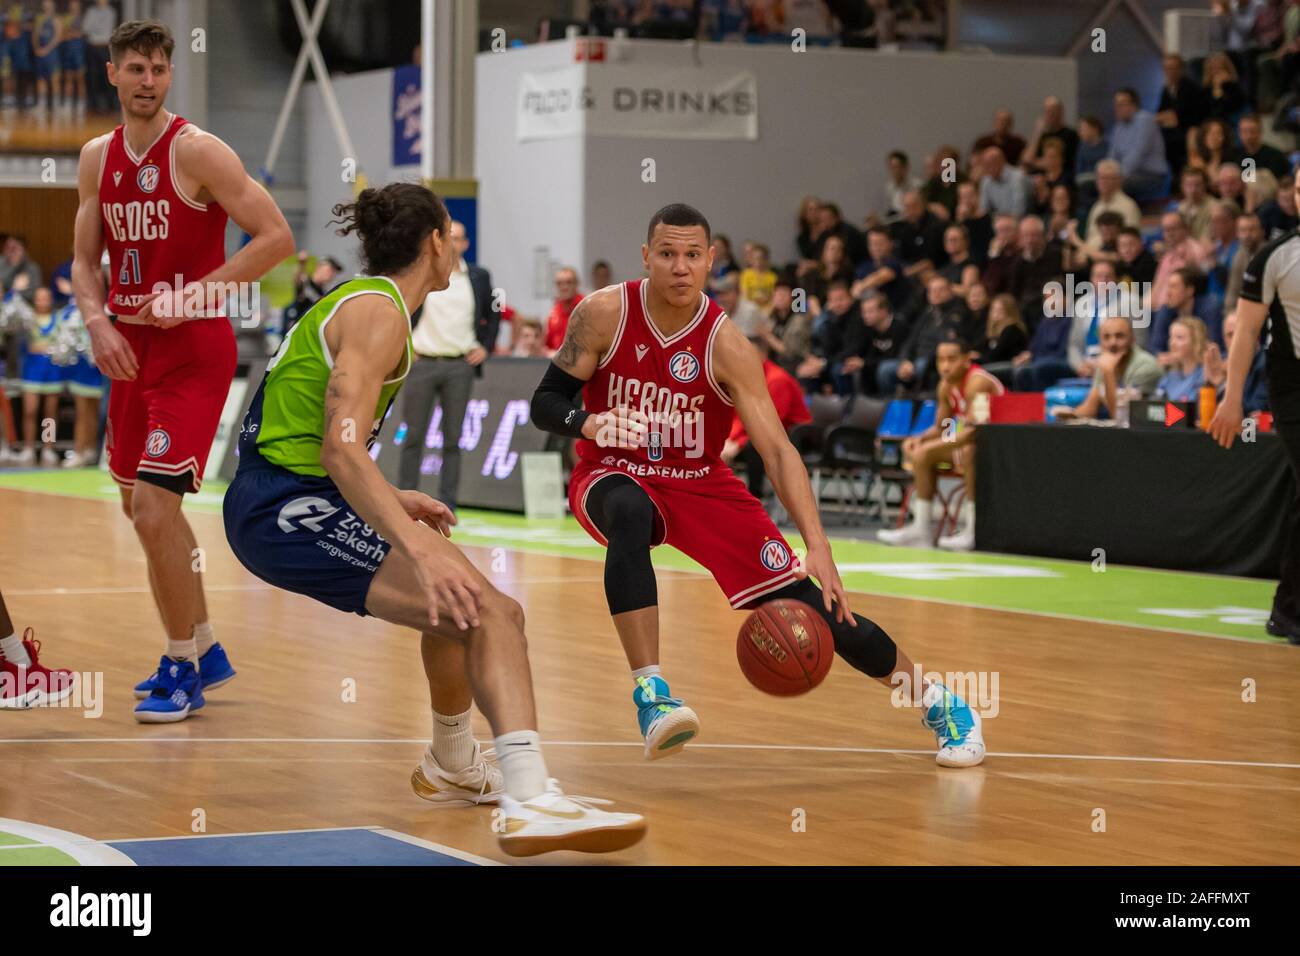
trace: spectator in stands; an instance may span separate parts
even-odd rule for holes
[[[1224,303],[1225,310],[1230,313],[1234,311],[1241,291],[1243,274],[1247,265],[1264,244],[1264,231],[1258,215],[1253,213],[1244,213],[1238,217],[1236,224],[1238,247],[1230,265]],[[1225,340],[1227,335],[1225,317]]]
[[[910,278],[927,274],[946,263],[946,254],[944,250],[944,223],[926,208],[919,190],[910,190],[901,195],[902,215],[890,227],[896,253],[905,265],[904,273]]]
[[[1067,359],[1077,377],[1090,377],[1095,372],[1097,360],[1101,351],[1100,330],[1101,322],[1110,315],[1132,315],[1126,288],[1119,285],[1114,264],[1103,259],[1092,263],[1087,277],[1091,288],[1076,286],[1076,298],[1073,304]]]
[[[1203,68],[1203,115],[1208,119],[1217,119],[1229,122],[1245,106],[1246,98],[1238,78],[1238,72],[1231,59],[1225,53],[1215,53],[1206,58]]]
[[[82,18],[81,26],[86,44],[89,108],[95,112],[116,114],[120,108],[114,89],[108,82],[106,67],[110,60],[110,40],[117,23],[117,11],[109,4],[109,0],[96,0],[95,5],[87,9]]]
[[[957,192],[957,205],[954,213],[953,222],[966,228],[968,234],[970,253],[976,264],[982,268],[986,265],[989,257],[989,245],[993,238],[993,222],[991,216],[981,203],[979,185],[971,180],[959,182]]]
[[[1186,75],[1184,61],[1177,53],[1166,54],[1163,60],[1164,80],[1156,116],[1166,148],[1166,157],[1172,169],[1181,169],[1187,164],[1188,148],[1188,132],[1198,126],[1202,119],[1202,90],[1196,82]]]
[[[817,254],[816,258],[821,259],[822,247],[829,236],[836,235],[842,240],[851,272],[852,266],[866,257],[866,245],[865,238],[859,230],[843,220],[838,205],[830,202],[824,202],[819,206],[818,219],[818,230],[814,238]]]
[[[1112,159],[1107,159],[1098,164],[1096,173],[1097,199],[1093,204],[1088,214],[1085,239],[1089,244],[1098,241],[1097,217],[1107,211],[1115,211],[1123,217],[1125,225],[1136,227],[1140,225],[1141,213],[1139,206],[1123,189],[1123,171],[1119,163]]]
[[[1201,169],[1212,183],[1218,183],[1220,170],[1225,166],[1234,167],[1231,139],[1227,123],[1218,119],[1208,119],[1189,133],[1187,144],[1187,167]]]
[[[837,280],[830,284],[825,297],[825,306],[812,322],[812,354],[797,368],[797,375],[808,392],[823,389],[829,390],[833,383],[829,366],[830,360],[841,352],[846,329],[855,307],[855,299],[850,295],[847,283]]]
[[[937,272],[949,279],[955,295],[965,298],[971,287],[979,281],[980,269],[971,256],[969,249],[969,233],[964,225],[950,225],[943,232],[943,246],[947,261]]]
[[[1206,347],[1206,332],[1204,324],[1196,318],[1181,317],[1173,321],[1169,331],[1169,360],[1165,371],[1156,388],[1157,396],[1176,402],[1194,401],[1198,396],[1199,390],[1205,382],[1203,361]]]
[[[1029,183],[1023,171],[1007,162],[1002,150],[996,146],[990,146],[982,152],[984,175],[980,183],[980,205],[992,214],[1005,213],[1019,218],[1026,213],[1029,201]]]
[[[1232,164],[1228,163],[1219,167],[1215,180],[1216,192],[1219,198],[1233,202],[1245,209],[1250,210],[1254,204],[1242,178],[1240,168]]]
[[[971,329],[981,329],[986,326],[990,303],[990,297],[987,290],[982,283],[977,281],[969,287],[964,297],[969,315],[969,321]]]
[[[1191,236],[1181,214],[1177,212],[1167,212],[1162,217],[1163,244],[1159,251],[1157,272],[1154,279],[1153,298],[1153,307],[1159,309],[1166,305],[1168,294],[1167,288],[1170,277],[1177,269],[1190,268],[1199,271],[1205,271],[1210,253],[1209,244],[1199,242]]]
[[[909,156],[904,152],[897,149],[889,153],[887,162],[888,172],[881,194],[881,216],[886,221],[892,221],[903,214],[903,195],[907,192],[920,189],[922,183],[911,173]]]
[[[1115,263],[1117,279],[1128,287],[1130,295],[1137,295],[1141,290],[1136,287],[1148,283],[1153,283],[1157,266],[1156,258],[1145,248],[1140,231],[1135,228],[1126,226],[1120,230],[1117,242],[1117,258]]]
[[[902,309],[909,298],[909,284],[905,276],[905,264],[895,255],[893,239],[885,228],[878,226],[869,230],[867,236],[869,256],[855,271],[851,291],[852,297],[861,298],[871,291],[880,291],[889,297],[893,309]]]
[[[924,387],[932,367],[935,347],[947,331],[960,332],[969,314],[964,302],[953,295],[949,280],[935,273],[926,285],[927,305],[910,330],[897,358],[881,361],[878,372],[878,388],[881,395],[891,396],[904,386],[914,390]]]
[[[1242,393],[1242,408],[1245,413],[1252,415],[1269,410],[1269,402],[1266,366],[1266,353],[1257,340],[1254,347],[1253,357]],[[1234,310],[1225,316],[1223,326],[1225,346],[1222,350],[1212,341],[1206,345],[1204,371],[1205,382],[1216,387],[1218,400],[1222,400],[1227,378],[1227,364],[1224,356],[1230,349],[1237,330],[1237,315]]]
[[[751,302],[766,314],[771,308],[773,292],[778,275],[770,266],[770,250],[765,244],[755,243],[749,250],[745,269],[741,272],[739,286],[742,297]]]
[[[1015,296],[1021,309],[1030,310],[1041,300],[1042,290],[1048,283],[1059,281],[1063,278],[1064,249],[1059,241],[1047,238],[1043,221],[1035,216],[1027,216],[1019,223],[1018,234],[1019,257],[1015,269],[1011,290],[1006,290]],[[967,335],[968,341],[979,341],[977,335]]]
[[[515,357],[528,358],[545,358],[547,354],[544,343],[545,331],[541,322],[533,318],[521,318],[515,323],[516,333],[511,355]]]
[[[815,238],[818,228],[821,201],[815,196],[805,196],[801,203],[797,220],[796,243],[801,260],[812,264],[820,257]]]
[[[1173,207],[1181,213],[1191,235],[1199,241],[1207,238],[1210,225],[1211,208],[1213,201],[1209,194],[1209,180],[1203,168],[1189,167],[1183,171],[1181,178],[1181,198]]]
[[[1021,317],[1020,310],[1015,298],[1007,293],[996,297],[990,305],[983,334],[977,345],[978,362],[987,371],[1008,386],[1012,384],[1014,360],[1028,349],[1030,341],[1028,331]],[[1038,296],[1041,303],[1042,293],[1041,289]],[[1036,302],[1035,308],[1042,307]]]
[[[34,304],[36,290],[42,286],[42,271],[39,265],[28,256],[25,240],[21,235],[11,234],[5,238],[0,253],[0,294],[15,292],[20,295],[30,304]]]
[[[994,237],[989,246],[988,262],[983,272],[981,281],[991,295],[1015,291],[1015,278],[1019,258],[1018,235],[1018,218],[1009,214],[1001,214],[996,217],[994,224]]]
[[[1210,228],[1207,239],[1210,245],[1209,256],[1207,260],[1207,280],[1205,294],[1208,298],[1207,306],[1212,312],[1221,313],[1226,294],[1231,264],[1238,250],[1237,221],[1243,211],[1235,204],[1229,201],[1218,200],[1213,203]]]
[[[927,158],[926,163],[927,178],[921,188],[922,197],[928,209],[937,217],[947,222],[952,221],[958,202],[960,159],[960,152],[954,147],[946,145]]]
[[[801,289],[798,312],[793,308],[796,304],[789,281],[779,279],[774,287],[770,327],[765,331],[773,360],[792,374],[796,374],[798,368],[811,352],[811,322]]]
[[[1103,123],[1096,116],[1088,116],[1079,121],[1079,145],[1076,157],[1074,181],[1076,188],[1094,187],[1096,179],[1096,169],[1099,163],[1105,159],[1109,152],[1109,142],[1105,135]]]
[[[710,276],[715,281],[730,273],[740,271],[733,257],[730,240],[726,235],[718,234],[713,237],[714,258]]]
[[[840,350],[832,361],[833,376],[836,381],[836,391],[842,394],[876,394],[878,386],[878,373],[881,362],[894,358],[899,354],[908,332],[907,323],[893,313],[887,297],[881,293],[872,291],[862,299],[859,308],[861,322],[847,321]]]
[[[1275,52],[1275,63],[1277,76],[1275,90],[1289,91],[1294,89],[1297,75],[1300,70],[1300,4],[1292,0],[1284,15],[1283,36],[1282,43]]]
[[[1279,187],[1275,196],[1270,200],[1261,204],[1256,211],[1264,231],[1266,242],[1297,228],[1300,224],[1295,197],[1293,176],[1288,174],[1279,181]]]
[[[826,298],[830,285],[837,282],[850,283],[854,280],[854,267],[847,254],[844,240],[838,235],[829,235],[822,246],[821,259],[814,274],[805,277],[805,285],[809,294],[821,301]]]
[[[1025,140],[1013,131],[1014,117],[1011,111],[1003,109],[996,112],[993,121],[993,130],[977,139],[972,146],[972,153],[979,153],[987,157],[987,149],[997,147],[1007,164],[1018,166],[1026,146]]]
[[[1261,120],[1257,114],[1247,113],[1238,120],[1238,132],[1241,148],[1236,158],[1239,164],[1241,160],[1249,159],[1254,161],[1258,169],[1268,169],[1279,181],[1291,171],[1289,159],[1282,151],[1268,144],[1263,141]]]
[[[1197,284],[1200,276],[1194,269],[1186,268],[1175,272],[1170,278],[1168,286],[1168,302],[1164,307],[1157,309],[1153,315],[1145,347],[1154,354],[1162,367],[1168,367],[1173,361],[1170,351],[1169,342],[1170,328],[1180,318],[1197,318],[1206,330],[1207,338],[1217,343],[1222,341],[1222,323],[1217,313],[1207,306],[1205,300],[1197,298]]]
[[[605,260],[601,259],[593,263],[591,269],[591,288],[593,292],[614,284],[611,265]]]
[[[1077,221],[1071,222],[1071,230],[1066,238],[1067,250],[1066,263],[1073,268],[1089,268],[1092,263],[1098,261],[1115,261],[1118,256],[1118,243],[1120,231],[1125,227],[1122,215],[1114,211],[1105,211],[1096,218],[1096,236],[1092,242],[1087,242],[1077,233]]]
[[[1064,287],[1057,286],[1044,289],[1042,304],[1038,307],[1042,315],[1030,341],[1029,348],[1012,359],[1015,391],[1043,391],[1061,379],[1076,374],[1068,359],[1073,318],[1066,314]]]
[[[1034,211],[1041,214],[1047,210],[1053,188],[1060,186],[1069,187],[1073,178],[1073,168],[1065,166],[1065,148],[1061,142],[1054,138],[1049,138],[1043,144],[1039,168],[1033,175],[1031,183],[1032,187]]]
[[[1077,230],[1077,223],[1074,219],[1074,196],[1070,187],[1062,184],[1053,188],[1051,192],[1048,207],[1044,214],[1047,233],[1050,237],[1068,243],[1072,222]]]
[[[1211,7],[1220,19],[1220,35],[1216,38],[1228,53],[1215,54],[1234,68],[1233,77],[1235,82],[1237,69],[1249,72],[1249,77],[1253,79],[1253,63],[1256,50],[1256,24],[1265,5],[1264,0],[1213,0]],[[1207,59],[1205,87],[1211,86],[1208,76],[1209,62]],[[1244,89],[1253,92],[1253,84],[1247,83]]]
[[[761,309],[753,302],[742,297],[740,293],[740,277],[733,272],[715,282],[713,296],[716,301],[746,337],[753,337],[760,334],[764,326],[765,317]]]
[[[554,355],[562,344],[571,314],[583,297],[579,289],[579,278],[576,270],[570,267],[564,267],[556,271],[554,280],[556,295],[546,321],[546,332],[545,345],[548,355]]]
[[[308,272],[307,267],[310,256],[306,249],[298,251],[293,281],[295,302],[302,303],[302,313],[327,293],[332,287],[339,274],[343,272],[343,267],[337,259],[331,256],[319,257],[312,271]]]
[[[1045,98],[1042,114],[1036,121],[1032,137],[1021,158],[1024,166],[1037,171],[1046,171],[1043,150],[1047,142],[1054,139],[1061,144],[1063,170],[1066,180],[1073,181],[1079,144],[1079,135],[1065,123],[1064,103],[1056,95]]]
[[[1056,419],[1096,418],[1102,410],[1113,416],[1117,405],[1118,389],[1125,389],[1143,396],[1152,393],[1163,375],[1159,364],[1153,356],[1136,346],[1130,320],[1124,317],[1112,316],[1102,321],[1100,333],[1102,351],[1098,361],[1091,389],[1082,403],[1074,409],[1062,408],[1054,410]]]
[[[883,542],[896,545],[929,546],[933,535],[934,501],[939,465],[951,464],[965,475],[966,495],[960,510],[961,530],[939,539],[939,547],[955,550],[973,550],[975,542],[975,446],[977,435],[969,414],[973,404],[981,398],[987,401],[1005,391],[1000,382],[972,362],[968,344],[950,329],[937,345],[936,358],[939,380],[936,421],[929,429],[903,440],[902,451],[913,470],[914,486],[910,500],[911,524],[902,528],[879,531],[876,537]],[[949,420],[956,422],[955,435],[949,431]]]
[[[767,389],[780,421],[787,433],[796,425],[811,422],[811,417],[800,385],[792,375],[773,361],[769,353],[768,336],[771,332],[765,319],[763,326],[750,341],[761,357]],[[748,489],[751,495],[762,501],[765,495],[765,467],[762,458],[750,441],[740,417],[736,415],[721,454],[722,462],[733,464],[744,464]]]
[[[1164,152],[1164,143],[1154,115],[1141,109],[1137,93],[1133,88],[1123,88],[1114,95],[1114,110],[1115,122],[1111,131],[1108,158],[1117,161],[1122,169],[1122,189],[1130,196],[1141,199],[1160,197],[1167,188],[1169,168]]]

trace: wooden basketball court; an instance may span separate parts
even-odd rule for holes
[[[701,715],[704,736],[680,756],[650,764],[642,758],[625,663],[605,607],[599,562],[506,551],[494,573],[488,549],[469,548],[475,563],[523,605],[549,767],[571,793],[607,797],[648,817],[650,834],[638,848],[602,859],[552,854],[536,862],[684,864],[1297,864],[1300,834],[1292,816],[1300,788],[1300,724],[1290,699],[1300,677],[1300,650],[1289,647],[904,599],[858,596],[854,608],[876,619],[928,670],[997,673],[997,715],[984,721],[989,757],[977,770],[940,770],[916,711],[891,707],[889,692],[837,661],[824,685],[802,699],[765,698],[743,681],[733,646],[739,620],[707,576],[660,572],[664,674]],[[155,666],[163,641],[132,527],[110,502],[0,489],[0,583],[18,627],[34,626],[47,664],[102,676],[102,717],[65,707],[0,714],[0,832],[16,820],[78,834],[85,846],[154,839],[219,835],[375,827],[477,858],[505,860],[495,847],[489,808],[435,808],[414,797],[407,783],[429,734],[430,711],[414,634],[270,589],[244,571],[227,549],[219,514],[188,512],[205,555],[210,619],[240,674],[192,719],[172,727],[135,724],[131,687]]]

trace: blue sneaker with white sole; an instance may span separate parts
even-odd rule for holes
[[[981,763],[985,755],[985,745],[982,735],[982,722],[979,714],[959,697],[941,685],[937,685],[942,692],[942,698],[924,711],[922,718],[923,725],[936,735],[938,750],[935,761],[941,766],[955,768],[973,767]]]
[[[647,760],[655,760],[672,755],[682,750],[687,742],[698,736],[700,729],[699,717],[679,699],[671,697],[667,682],[659,675],[637,678],[633,698],[638,710],[638,722],[645,741],[645,755]]]
[[[205,692],[213,690],[229,682],[237,673],[231,664],[227,655],[220,643],[214,643],[199,659],[199,671],[202,689]],[[134,687],[134,694],[137,699],[142,700],[150,696],[157,685],[158,671]]]
[[[136,706],[134,713],[136,721],[144,723],[169,723],[184,720],[193,712],[203,707],[205,702],[203,697],[199,670],[192,661],[178,661],[163,655],[154,680],[154,687],[150,694]]]

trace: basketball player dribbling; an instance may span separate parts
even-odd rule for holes
[[[455,260],[450,217],[440,200],[420,184],[398,183],[361,192],[355,203],[334,207],[343,235],[358,234],[367,275],[343,283],[312,306],[293,327],[270,362],[240,431],[240,467],[223,500],[225,525],[232,551],[251,572],[274,586],[311,597],[337,610],[375,617],[418,630],[433,712],[433,739],[411,780],[416,795],[434,802],[500,803],[504,812],[499,840],[503,851],[520,856],[555,850],[605,852],[629,846],[642,838],[646,826],[639,816],[596,809],[563,794],[548,776],[540,747],[520,604],[496,589],[447,538],[456,520],[449,507],[415,490],[399,490],[387,482],[368,452],[412,364],[410,313],[432,292],[446,289]],[[489,764],[470,730],[471,704],[476,701],[492,728],[501,769]]]
[[[941,684],[915,680],[915,666],[878,625],[851,613],[802,460],[786,436],[769,395],[759,357],[744,335],[703,292],[713,260],[709,223],[699,211],[679,203],[662,208],[651,220],[642,254],[648,277],[601,289],[584,298],[571,317],[563,343],[532,399],[533,421],[542,429],[576,438],[579,458],[569,485],[570,508],[586,531],[606,548],[605,585],[608,604],[633,675],[633,698],[648,760],[679,752],[701,729],[696,713],[672,695],[659,666],[658,600],[650,549],[668,543],[709,569],[734,609],[747,609],[777,598],[805,601],[828,622],[838,654],[853,667],[891,687],[906,690],[938,744],[937,763],[950,768],[979,765],[985,754],[978,713]],[[763,507],[718,457],[737,413],[761,457],[778,495],[803,537],[808,553],[801,565]],[[585,411],[573,403],[580,390]]]
[[[150,585],[168,641],[156,673],[135,687],[137,721],[179,722],[204,705],[203,693],[231,680],[235,673],[208,620],[195,536],[180,509],[184,493],[198,491],[237,362],[233,328],[222,306],[224,290],[257,280],[294,250],[291,232],[271,196],[247,175],[237,155],[224,142],[163,108],[172,79],[173,37],[159,21],[139,20],[122,23],[111,36],[108,75],[122,106],[123,124],[83,146],[78,171],[80,202],[76,220],[73,289],[91,339],[95,363],[113,382],[109,398],[107,444],[110,471],[146,556]],[[228,261],[224,255],[227,217],[252,238]],[[112,285],[106,300],[100,264],[105,246],[109,254]]]

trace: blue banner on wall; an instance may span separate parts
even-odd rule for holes
[[[392,151],[392,165],[396,167],[420,164],[421,130],[421,66],[410,64],[394,69],[392,89],[392,120],[393,124]]]

